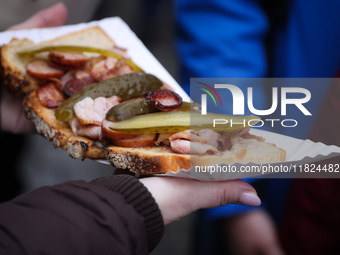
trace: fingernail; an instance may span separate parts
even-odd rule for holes
[[[260,199],[255,193],[251,192],[244,192],[241,196],[239,202],[240,204],[244,205],[253,206],[257,206],[261,205],[261,201]]]

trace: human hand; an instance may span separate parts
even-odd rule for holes
[[[34,131],[34,126],[24,115],[21,103],[22,99],[20,98],[14,98],[8,93],[3,84],[1,84],[1,99],[0,103],[1,105],[0,109],[1,113],[0,115],[1,121],[1,130],[10,132],[15,133],[28,133]],[[66,19],[67,15],[67,11],[66,7],[63,3],[59,3],[47,8],[42,10],[37,13],[25,21],[21,23],[11,27],[7,30],[14,30],[34,28],[47,27],[58,26],[63,25]]]
[[[276,230],[273,222],[269,215],[264,210],[260,209],[261,210],[254,210],[251,212],[229,218],[225,220],[224,227],[227,233],[227,239],[228,247],[230,247],[230,254],[235,255],[255,255],[259,254],[264,255],[283,255],[284,253],[280,245],[276,234]]]
[[[169,177],[150,177],[150,178],[139,179],[148,189],[155,199],[159,207],[163,217],[164,223],[167,224],[176,221],[185,216],[199,209],[215,207],[233,203],[254,206],[259,206],[261,203],[254,188],[244,181],[237,180],[214,182],[208,182],[189,179]]]
[[[66,20],[68,11],[64,3],[60,2],[56,4],[42,10],[38,12],[23,22],[19,24],[13,26],[7,29],[8,30],[14,30],[29,29],[34,28],[51,27],[60,26],[64,24]]]

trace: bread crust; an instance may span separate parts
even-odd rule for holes
[[[172,152],[164,147],[160,146],[156,147],[134,148],[130,148],[113,146],[107,146],[105,150],[106,157],[109,163],[113,166],[120,169],[127,169],[133,172],[143,175],[149,175],[161,173],[165,173],[171,171],[177,172],[181,169],[186,169],[190,168],[190,155],[177,154]]]
[[[10,43],[2,46],[1,49],[1,74],[5,85],[8,90],[13,96],[17,96],[22,95],[26,93],[31,90],[38,88],[38,80],[26,74],[25,66],[31,59],[30,57],[26,57],[20,58],[17,54],[18,51],[32,47],[35,45],[33,42],[27,39],[19,40],[21,39],[13,38]]]
[[[243,149],[237,149],[233,151],[227,151],[223,156],[211,155],[185,155],[172,152],[170,149],[161,146],[142,148],[126,148],[114,146],[105,147],[106,158],[112,166],[122,169],[127,169],[133,172],[143,175],[149,175],[166,173],[171,171],[176,172],[182,169],[186,170],[196,166],[212,166],[218,164],[232,164],[237,162],[246,164],[250,162],[263,164],[284,161],[286,157],[286,153],[283,149],[276,147],[276,145],[252,139],[243,139],[246,140],[251,140],[257,144],[256,148]]]

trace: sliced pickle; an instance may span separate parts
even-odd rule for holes
[[[223,131],[228,132],[244,128],[249,126],[248,121],[252,120],[250,125],[255,125],[260,119],[259,117],[251,115],[252,116],[233,116],[221,114],[216,114],[210,113],[202,116],[200,112],[188,111],[173,111],[171,112],[158,112],[135,116],[129,119],[117,122],[111,125],[109,128],[115,131],[138,134],[143,133],[155,133],[176,132],[183,131],[187,129],[193,129],[198,130],[208,128],[218,131]],[[219,124],[213,125],[215,119],[219,119]]]
[[[182,103],[181,107],[177,110],[180,111],[186,111],[195,110],[195,108],[200,108],[201,106],[200,104],[196,103],[182,102]]]
[[[114,106],[107,112],[106,117],[107,120],[116,121],[120,121],[125,120],[137,115],[146,114],[160,111],[150,102],[151,101],[144,98],[139,98],[135,99],[132,99]],[[191,108],[197,106],[198,104],[183,102],[181,108],[177,110],[180,111],[190,111]]]
[[[35,47],[21,51],[20,50],[17,54],[20,56],[34,55],[43,52],[53,51],[54,50],[65,51],[82,52],[97,53],[104,56],[111,57],[119,59],[123,59],[124,57],[114,52],[109,50],[92,47],[83,46],[67,45],[50,45],[46,46],[41,46]],[[126,59],[126,64],[130,66],[136,72],[143,72],[143,70],[139,67],[130,59]]]
[[[113,121],[118,121],[125,120],[137,115],[145,114],[149,113],[156,112],[158,111],[155,106],[153,106],[151,102],[148,100],[144,98],[136,98],[138,99],[133,99],[119,104],[114,106],[108,111],[106,115],[106,119]]]
[[[95,83],[87,86],[80,92],[70,97],[66,100],[60,105],[55,113],[55,116],[58,121],[67,121],[71,120],[74,116],[73,108],[74,104],[86,97],[90,97],[94,99],[98,97],[110,97],[116,95],[120,97],[124,100],[140,95],[146,94],[150,91],[160,89],[163,84],[158,78],[150,74],[142,73],[131,73],[109,79],[98,83]]]

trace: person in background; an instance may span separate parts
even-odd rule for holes
[[[181,82],[189,93],[189,77],[225,78],[230,77],[234,78],[289,77],[302,77],[306,78],[315,77],[335,77],[340,65],[340,33],[337,32],[340,26],[340,17],[338,13],[340,2],[314,0],[306,2],[302,0],[281,1],[251,0],[235,0],[227,1],[219,0],[207,1],[182,0],[176,3],[176,18],[178,30],[177,46],[182,66]],[[264,202],[261,209],[255,209],[231,205],[202,211],[199,220],[196,254],[220,254],[226,250],[220,245],[227,241],[230,254],[282,254],[287,246],[282,247],[278,238],[277,230],[281,223],[291,180],[278,179],[255,181],[254,186],[258,185]],[[317,114],[303,122],[303,128],[294,128],[290,129],[278,128],[272,131],[304,139],[309,136]],[[313,104],[310,112],[317,113],[329,86],[313,87]],[[261,107],[272,102],[267,102],[268,86],[256,86],[256,93],[254,97],[261,103]],[[294,227],[294,217],[289,217],[290,224]],[[309,243],[310,251],[318,242]],[[292,242],[293,235],[288,239]],[[245,88],[241,87],[246,95]],[[312,232],[317,236],[318,232]]]

